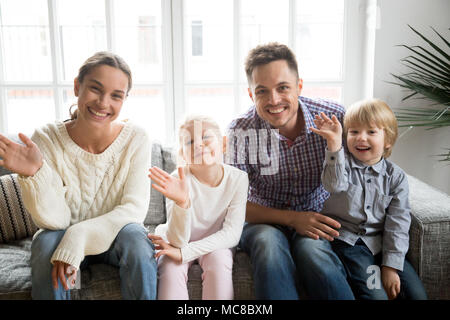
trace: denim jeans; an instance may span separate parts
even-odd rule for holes
[[[383,287],[380,277],[380,272],[376,271],[368,271],[369,266],[381,266],[382,252],[374,256],[361,239],[359,239],[354,246],[348,244],[339,240],[335,240],[330,243],[333,250],[340,258],[346,270],[348,276],[348,280],[356,297],[362,299],[384,300],[388,299],[387,295]],[[403,271],[397,271],[400,279],[400,292],[397,299],[422,300],[426,300],[427,296],[422,283],[411,264],[405,259]],[[368,285],[368,279],[373,285]],[[369,277],[373,277],[373,281],[370,281]]]
[[[269,299],[274,300],[278,299],[293,300],[305,297],[311,299],[338,299],[343,300],[354,299],[354,295],[348,282],[347,282],[345,269],[339,258],[333,251],[327,240],[314,240],[310,238],[301,236],[292,229],[276,225],[258,224],[245,224],[241,238],[240,247],[249,254],[253,268],[253,275],[256,299]]]
[[[80,265],[80,269],[86,268],[89,264],[96,263],[103,263],[112,265],[119,268],[121,292],[123,299],[156,299],[157,285],[157,265],[154,256],[154,247],[147,237],[147,232],[144,227],[138,224],[132,223],[123,227],[118,234],[108,251],[98,255],[86,256]],[[44,230],[32,241],[31,250],[32,285],[32,299],[70,299],[70,290],[65,291],[58,279],[58,289],[53,289],[51,275],[52,266],[50,259],[61,240],[66,230]]]

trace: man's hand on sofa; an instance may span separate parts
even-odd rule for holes
[[[0,156],[3,160],[0,160],[0,165],[11,171],[27,177],[32,176],[40,169],[43,163],[43,158],[39,149],[35,143],[25,135],[19,132],[19,138],[25,144],[23,145],[12,141],[0,134]]]
[[[182,258],[181,249],[175,247],[170,244],[164,240],[160,236],[152,234],[148,234],[148,237],[152,242],[155,246],[155,250],[157,250],[157,253],[155,254],[155,258],[157,258],[163,255],[165,255],[175,262],[182,262]]]
[[[70,288],[74,287],[76,279],[77,273],[77,269],[72,266],[71,265],[61,261],[53,261],[52,276],[52,284],[54,288],[54,289],[58,289],[58,279],[63,286],[65,290],[69,290],[69,285],[67,281],[67,280],[71,280],[70,287]],[[66,280],[66,276],[70,278]]]

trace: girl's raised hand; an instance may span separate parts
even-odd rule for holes
[[[320,115],[316,115],[313,121],[317,128],[311,127],[310,130],[327,140],[328,151],[335,152],[340,150],[342,143],[342,127],[339,121],[334,114],[331,119],[324,113],[322,111]]]
[[[184,170],[181,166],[178,169],[179,178],[169,175],[167,172],[155,166],[149,169],[149,177],[154,183],[152,187],[163,194],[163,195],[172,200],[179,206],[186,209],[189,205],[189,193],[188,188],[185,177]]]
[[[23,134],[19,132],[19,138],[25,145],[20,144],[12,141],[0,134],[0,159],[0,165],[11,171],[19,174],[23,176],[32,176],[39,170],[43,163],[43,157],[38,147],[33,141]]]

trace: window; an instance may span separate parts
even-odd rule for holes
[[[202,21],[200,20],[195,20],[193,21],[192,22],[192,55],[195,56],[202,56],[203,54],[203,34]]]
[[[81,0],[75,1],[53,0],[0,0],[0,132],[21,132],[31,134],[35,128],[57,119],[62,120],[68,119],[70,105],[77,103],[73,93],[73,81],[81,64],[96,51],[109,50],[117,53],[127,61],[133,73],[133,87],[121,113],[122,118],[127,118],[144,127],[154,139],[167,143],[173,142],[177,123],[184,114],[195,112],[213,116],[223,128],[236,116],[249,108],[252,104],[247,92],[247,84],[243,64],[248,51],[258,44],[276,41],[289,45],[297,55],[300,74],[304,81],[303,95],[328,98],[343,102],[357,95],[354,91],[360,79],[347,71],[349,57],[354,61],[355,42],[362,40],[348,26],[362,26],[359,1],[333,0],[160,0]]]

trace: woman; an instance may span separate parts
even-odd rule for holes
[[[70,292],[66,277],[70,275],[72,282],[76,277],[76,272],[90,262],[101,262],[120,267],[121,291],[123,299],[156,299],[156,264],[153,247],[142,224],[148,209],[150,193],[150,183],[146,176],[150,160],[150,141],[143,130],[129,123],[116,121],[132,84],[131,73],[126,63],[119,56],[106,52],[99,52],[85,62],[74,81],[74,89],[78,107],[67,122],[57,122],[36,130],[31,139],[22,134],[18,135],[25,146],[13,142],[0,135],[0,165],[19,174],[19,181],[25,206],[40,229],[33,239],[31,251],[32,281],[32,299],[70,299]]]

